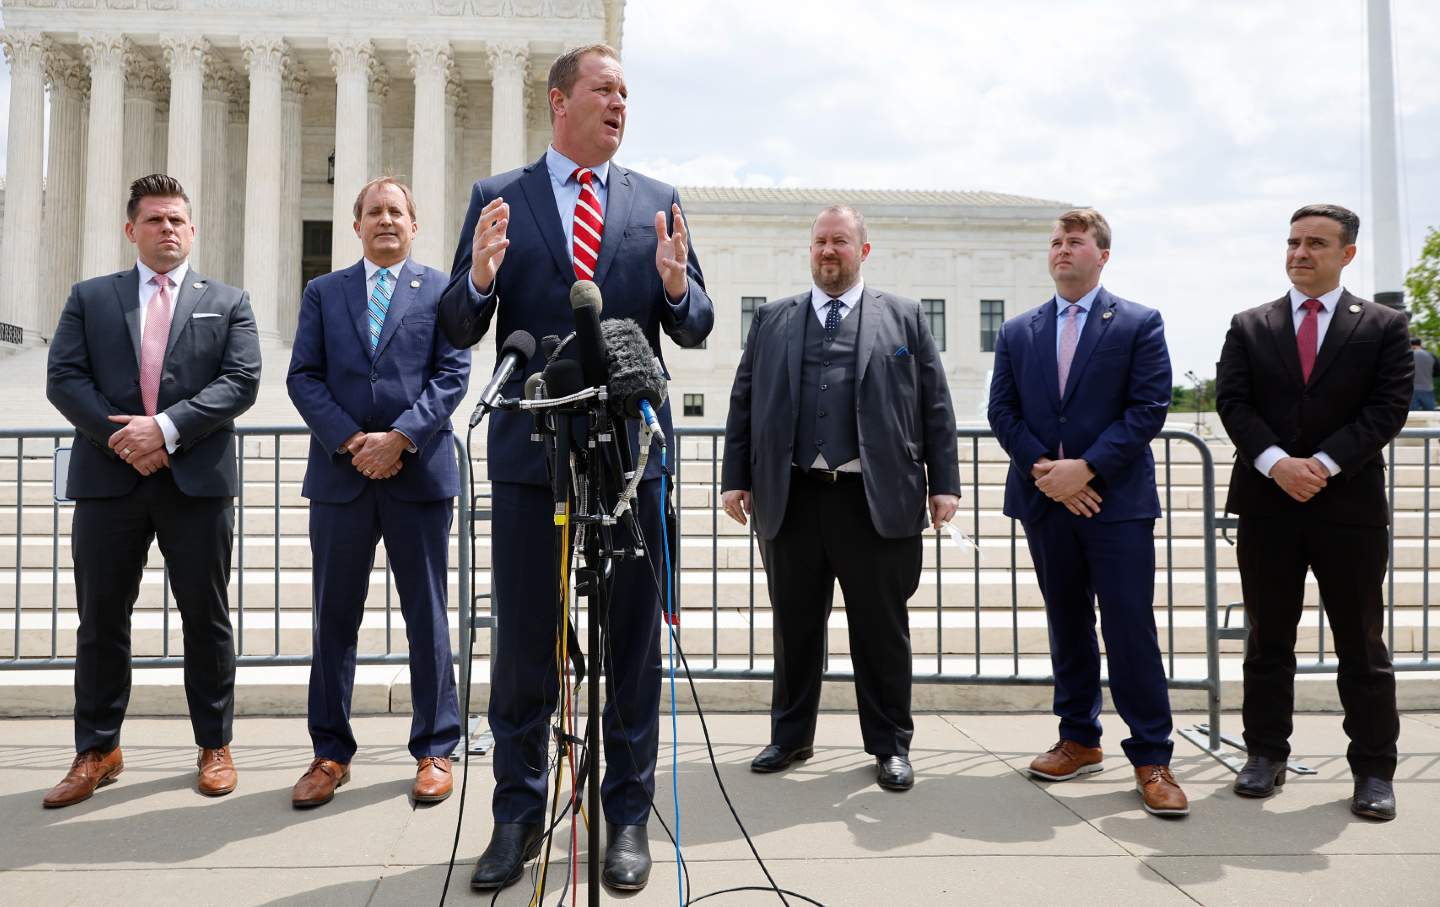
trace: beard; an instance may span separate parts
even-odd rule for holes
[[[816,286],[826,293],[833,297],[838,296],[854,286],[858,281],[860,272],[858,267],[851,268],[842,261],[832,263],[836,266],[831,270],[827,271],[824,266],[832,262],[812,263],[812,278]]]

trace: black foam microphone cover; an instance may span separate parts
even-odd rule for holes
[[[543,374],[547,398],[554,399],[565,397],[583,390],[588,386],[583,375],[580,363],[569,359],[559,359],[546,366]]]
[[[640,402],[647,399],[657,413],[666,398],[666,379],[657,357],[640,327],[633,319],[615,318],[601,322],[601,332],[605,348],[609,378],[607,384],[611,405],[615,412],[623,417],[635,419],[643,418],[640,409]]]

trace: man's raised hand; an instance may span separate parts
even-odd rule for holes
[[[676,302],[683,298],[688,289],[688,236],[679,204],[672,204],[672,211],[674,228],[673,232],[667,230],[665,212],[657,211],[655,216],[656,246],[656,266],[669,301]]]
[[[472,262],[470,277],[476,289],[485,294],[491,293],[497,273],[509,244],[507,235],[509,212],[509,206],[498,196],[484,207],[477,222],[472,242]]]

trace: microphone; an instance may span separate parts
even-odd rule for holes
[[[529,360],[534,354],[536,345],[533,336],[524,330],[516,330],[508,336],[501,348],[499,359],[491,379],[482,392],[479,401],[470,421],[470,427],[475,427],[481,419],[483,409],[492,408],[500,396],[500,389],[509,379],[516,368]]]
[[[578,357],[585,386],[598,387],[607,385],[606,359],[599,318],[603,303],[599,288],[593,281],[579,280],[572,285],[569,298],[575,325],[575,338],[578,348]],[[561,396],[552,392],[551,397]]]
[[[553,501],[557,504],[563,504],[568,501],[570,490],[569,460],[572,437],[570,417],[558,413],[554,418],[555,440],[552,480]],[[578,362],[567,359],[559,359],[546,366],[543,372],[546,395],[549,399],[558,399],[583,390],[585,386]]]
[[[524,400],[538,400],[544,396],[544,381],[542,373],[536,372],[529,376],[524,383]],[[543,415],[538,409],[532,412],[532,427],[531,440],[539,442],[542,438],[543,424]]]
[[[639,325],[630,318],[618,318],[602,321],[601,330],[607,359],[608,391],[612,408],[622,417],[642,420],[664,441],[664,435],[654,411],[665,402],[667,382],[659,361]]]

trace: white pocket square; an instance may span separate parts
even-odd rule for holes
[[[211,318],[217,318],[222,317],[220,313],[192,313],[192,319]]]

